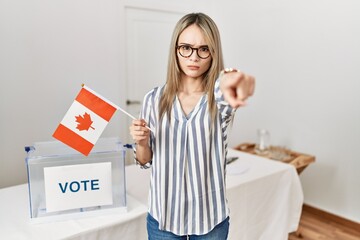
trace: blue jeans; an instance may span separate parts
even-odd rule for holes
[[[148,239],[151,240],[188,240],[186,239],[193,240],[226,240],[228,236],[229,228],[229,217],[228,217],[222,222],[215,226],[215,228],[208,233],[203,235],[198,235],[180,236],[176,235],[171,232],[162,230],[159,230],[159,225],[157,221],[149,214],[147,216],[147,223]]]

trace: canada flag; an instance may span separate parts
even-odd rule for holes
[[[117,111],[117,106],[104,98],[86,86],[83,86],[76,98],[53,134],[53,137],[57,139],[78,151],[87,156],[97,141],[113,115]]]

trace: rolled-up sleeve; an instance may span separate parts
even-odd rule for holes
[[[222,120],[227,121],[225,120],[229,120],[230,121],[234,115],[236,111],[236,108],[232,108],[229,104],[224,98],[224,96],[221,90],[220,89],[220,79],[217,79],[215,83],[214,90],[214,94],[216,103],[220,114],[221,114]]]

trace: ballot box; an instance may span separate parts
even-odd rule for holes
[[[37,142],[30,146],[25,147],[27,155],[25,159],[28,177],[30,220],[35,223],[64,220],[117,212],[126,212],[126,195],[125,172],[125,150],[119,138],[100,138],[88,156],[85,156],[59,141]]]

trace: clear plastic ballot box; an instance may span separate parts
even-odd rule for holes
[[[34,143],[33,146],[25,147],[27,154],[26,160],[28,179],[31,222],[45,222],[63,220],[80,217],[98,215],[110,212],[126,212],[126,195],[125,172],[125,149],[118,138],[100,138],[97,142],[89,155],[85,156],[59,141],[41,142]]]

